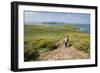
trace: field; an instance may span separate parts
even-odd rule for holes
[[[78,58],[81,59],[85,59],[90,57],[90,35],[87,33],[80,32],[78,28],[73,25],[69,24],[61,25],[38,25],[32,24],[34,25],[25,24],[24,27],[24,61],[34,61],[47,60],[51,59],[50,60],[54,59],[53,60],[56,58],[48,57],[48,59],[44,59],[48,56],[54,55],[53,54],[55,50],[55,52],[56,56],[58,52],[59,55],[59,53],[63,55],[64,54],[64,55],[68,55],[70,54],[66,54],[60,52],[60,51],[64,51],[64,49],[65,49],[63,45],[64,45],[63,42],[65,37],[68,36],[69,36],[69,45],[68,49],[70,49],[70,52],[71,56],[72,55],[76,55],[72,53],[72,54],[71,53],[73,51],[75,53],[77,51],[82,54],[85,54],[85,57],[83,58],[84,57],[79,58],[81,57]],[[78,59],[75,57],[71,58],[73,57],[67,59]],[[57,60],[60,60],[59,56],[58,58],[57,56]],[[69,50],[66,50],[67,53]],[[62,59],[66,59],[68,58],[64,58]],[[73,48],[74,50],[71,49]]]

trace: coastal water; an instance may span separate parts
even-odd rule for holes
[[[77,28],[79,28],[79,31],[87,33],[90,33],[90,24],[75,24],[74,26]]]

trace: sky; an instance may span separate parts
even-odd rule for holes
[[[24,11],[24,19],[25,23],[29,23],[30,21],[30,23],[39,22],[62,22],[67,23],[80,24],[90,24],[90,14],[78,13],[68,13],[54,12],[40,12],[28,11]]]

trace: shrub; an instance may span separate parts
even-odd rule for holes
[[[25,48],[24,53],[24,61],[30,61],[34,60],[34,61],[38,59],[39,55],[39,52],[36,50]]]
[[[57,49],[57,48],[59,45],[60,44],[56,44],[52,43],[48,45],[49,51],[51,51]]]
[[[90,53],[90,45],[89,41],[82,41],[74,43],[74,47],[78,50],[83,51],[87,53]]]
[[[40,48],[46,48],[50,49],[55,47],[57,45],[53,44],[56,42],[54,40],[48,39],[40,39],[42,40],[38,40],[37,39],[38,43],[32,45],[35,45],[37,49]]]
[[[45,48],[47,45],[47,41],[44,39],[40,39],[42,40],[39,40],[37,44],[36,43],[37,48]]]
[[[37,60],[38,56],[39,58],[39,53],[36,49],[35,46],[34,46],[32,41],[25,41],[24,44],[25,45],[24,48],[24,61],[30,61],[35,60],[33,61]]]
[[[56,49],[59,45],[60,44],[55,44],[55,41],[50,39],[34,39],[36,40],[26,41],[24,43],[24,61],[32,61],[33,60],[34,61],[38,59],[39,55],[39,50],[44,49],[44,48],[48,51],[50,51]]]

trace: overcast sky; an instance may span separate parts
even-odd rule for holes
[[[80,24],[90,24],[90,14],[76,13],[62,13],[58,12],[60,13],[54,12],[40,12],[28,11],[24,11],[24,20],[26,23],[29,22],[33,23],[34,22],[62,22],[67,23]]]

